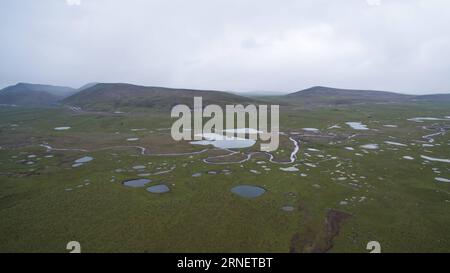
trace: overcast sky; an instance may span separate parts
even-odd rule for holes
[[[270,91],[291,92],[318,85],[346,88],[386,90],[408,93],[450,93],[450,0],[204,0],[0,0],[0,88],[19,82],[43,83],[78,87],[89,82],[126,82],[145,85],[241,91]]]

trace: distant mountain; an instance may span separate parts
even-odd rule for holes
[[[0,104],[7,105],[30,106],[48,106],[56,103],[60,100],[75,93],[77,90],[69,87],[35,84],[25,83],[19,83],[15,85],[7,87],[1,90],[0,91]]]
[[[233,92],[231,93],[235,94],[248,97],[258,97],[275,96],[285,95],[287,94],[286,92],[268,91],[250,91],[248,92]]]
[[[413,101],[420,101],[439,102],[450,102],[450,94],[434,94],[430,95],[423,95],[414,97]]]
[[[177,89],[158,87],[148,87],[122,83],[100,83],[83,90],[63,100],[62,103],[72,106],[80,107],[84,109],[97,110],[109,110],[124,107],[140,107],[163,108],[170,108],[175,105],[180,104],[185,104],[192,107],[194,95],[203,97],[203,104],[214,104],[223,105],[228,104],[249,103],[253,100],[249,98],[225,92],[215,91],[207,91],[183,89]]]
[[[48,85],[21,83],[0,90],[0,105],[37,106],[47,106],[61,103],[89,110],[103,110],[107,111],[122,107],[135,107],[168,108],[178,104],[185,104],[192,107],[194,96],[201,96],[204,104],[217,104],[223,106],[227,104],[238,104],[261,103],[266,104],[271,102],[286,105],[342,105],[366,103],[391,103],[414,102],[450,102],[450,94],[439,94],[414,96],[382,91],[341,89],[328,87],[318,86],[285,95],[274,92],[260,92],[232,93],[217,91],[210,91],[141,86],[123,83],[89,83],[77,89],[66,87]]]
[[[286,95],[285,97],[292,101],[319,104],[329,104],[334,105],[345,104],[366,103],[389,102],[398,102],[410,100],[416,96],[400,94],[392,92],[365,90],[359,90],[341,89],[317,86]]]
[[[98,84],[97,82],[92,82],[94,83],[89,83],[84,85],[77,90],[80,91],[81,91],[92,87]]]

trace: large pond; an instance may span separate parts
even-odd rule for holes
[[[206,133],[202,134],[197,134],[196,137],[200,136],[205,140],[193,141],[189,143],[196,145],[212,145],[217,148],[226,149],[238,149],[252,147],[256,142],[255,140],[237,137],[224,135],[215,133]],[[236,129],[238,133],[253,133],[255,132],[248,128],[241,129]],[[230,132],[235,133],[234,131],[226,130],[223,132]]]
[[[265,189],[257,186],[245,185],[242,185],[234,187],[231,190],[231,192],[242,197],[247,198],[255,198],[263,195],[266,191]]]

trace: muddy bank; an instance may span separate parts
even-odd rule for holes
[[[325,218],[322,226],[318,229],[308,225],[303,233],[298,232],[293,235],[290,242],[289,253],[325,253],[329,251],[333,248],[333,241],[336,236],[338,236],[342,225],[344,222],[352,217],[352,215],[348,213],[333,209],[329,209]]]

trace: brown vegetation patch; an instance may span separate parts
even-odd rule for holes
[[[333,209],[329,209],[323,223],[318,227],[316,226],[306,218],[305,227],[305,231],[295,233],[291,238],[289,250],[292,253],[325,253],[332,249],[334,238],[339,235],[340,229],[344,221],[352,217],[352,215],[344,212]]]

